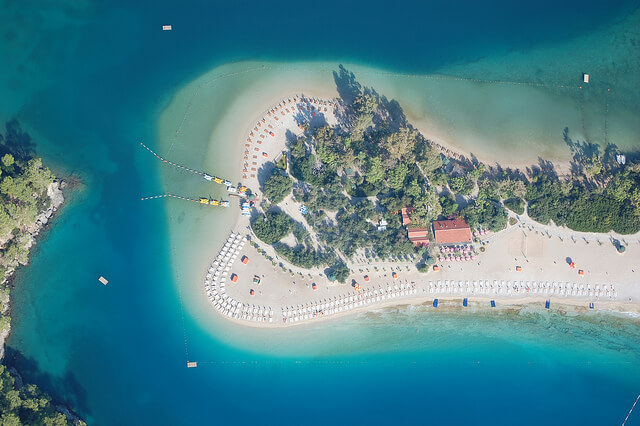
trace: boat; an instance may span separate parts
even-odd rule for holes
[[[163,25],[162,28],[163,31],[171,31],[172,29],[172,25]]]
[[[200,198],[200,203],[203,204],[209,204],[209,199],[207,198]]]
[[[249,189],[245,186],[240,186],[238,189],[238,190],[240,193],[244,193]]]
[[[213,179],[214,182],[221,184],[223,183],[223,180],[221,178],[217,177],[214,176]]]
[[[205,173],[203,175],[204,179],[208,181],[212,181],[213,177]]]
[[[228,181],[229,180],[224,180],[223,183],[224,185],[229,187],[232,186],[232,182]]]
[[[210,204],[214,206],[218,206],[219,205],[219,201],[214,199],[213,198],[210,202]]]
[[[228,192],[231,193],[235,193],[237,192],[237,188],[233,186],[228,186],[227,189]]]
[[[227,200],[220,200],[220,201],[219,205],[223,207],[228,207],[230,204],[231,203]]]

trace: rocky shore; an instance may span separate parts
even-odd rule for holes
[[[63,189],[67,187],[67,182],[61,179],[57,179],[47,186],[47,195],[50,200],[50,204],[48,208],[42,211],[36,216],[36,220],[30,225],[26,227],[26,231],[30,237],[25,247],[30,251],[36,243],[36,238],[40,233],[50,222],[64,201]],[[19,266],[8,268],[4,277],[0,283],[0,313],[3,321],[6,321],[6,325],[0,328],[0,362],[4,356],[4,344],[11,332],[9,320],[10,316],[10,299],[8,290],[12,278],[16,270]]]

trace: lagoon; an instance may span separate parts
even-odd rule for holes
[[[590,57],[609,58],[587,65],[598,87],[598,65],[614,92],[629,94],[611,98],[611,140],[626,150],[637,150],[640,83],[621,68],[618,75],[606,63],[634,63],[627,50],[639,21],[631,1],[611,8],[607,2],[540,3],[536,10],[502,1],[486,9],[470,1],[451,7],[418,3],[392,9],[356,3],[347,6],[282,4],[282,21],[304,24],[274,25],[273,5],[259,3],[251,7],[194,2],[178,6],[169,2],[51,5],[35,2],[3,6],[1,51],[15,66],[0,71],[0,118],[17,118],[33,137],[39,154],[60,173],[74,174],[84,180],[35,251],[31,265],[18,274],[14,296],[15,319],[8,360],[59,399],[71,403],[91,424],[138,423],[178,424],[279,422],[298,423],[422,422],[428,419],[441,424],[558,424],[563,423],[608,424],[622,421],[636,396],[640,373],[638,322],[602,314],[572,317],[533,311],[492,316],[484,312],[435,314],[424,308],[400,308],[299,330],[279,330],[267,335],[223,322],[200,293],[202,268],[216,252],[232,212],[210,213],[168,201],[140,202],[140,196],[179,190],[197,196],[204,184],[192,176],[161,168],[137,144],[141,141],[192,167],[232,173],[233,141],[226,138],[256,119],[237,114],[301,85],[318,90],[333,90],[330,72],[343,62],[367,85],[400,102],[411,120],[423,121],[444,138],[454,137],[461,148],[491,154],[518,155],[523,142],[514,138],[523,127],[532,130],[531,140],[558,137],[523,154],[523,162],[539,151],[557,158],[568,155],[559,133],[566,124],[579,137],[602,143],[601,91],[594,89],[581,101],[574,86],[584,65],[572,58],[570,69],[558,61],[577,45],[590,46]],[[203,98],[206,110],[175,139],[176,120],[183,115],[189,83],[209,73],[222,73],[245,71],[209,89],[218,102]],[[572,87],[551,89],[409,76],[405,74],[538,82]],[[514,121],[505,99],[512,97],[515,107],[532,111],[530,121]],[[583,129],[577,112],[582,101],[598,119]],[[385,31],[369,24],[383,17],[389,24]],[[489,99],[493,106],[482,111],[477,101]],[[509,124],[504,135],[491,121]],[[186,360],[199,361],[198,369],[186,369]],[[110,280],[108,287],[96,282],[101,274]],[[171,33],[159,30],[167,22],[173,25]],[[540,130],[540,121],[553,124]]]

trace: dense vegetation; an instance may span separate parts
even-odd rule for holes
[[[281,240],[285,236],[290,233],[293,227],[293,221],[289,216],[282,212],[272,210],[263,215],[258,216],[250,223],[255,234],[259,239],[268,244],[273,244]]]
[[[504,205],[510,210],[519,215],[520,215],[524,214],[525,210],[525,204],[523,199],[518,197],[514,198],[511,198],[504,201]]]
[[[630,168],[625,170],[611,175],[606,185],[593,185],[582,179],[574,179],[562,181],[554,175],[540,173],[533,178],[527,189],[528,213],[535,220],[542,223],[552,222],[560,226],[565,225],[577,231],[592,232],[608,232],[612,230],[622,234],[630,234],[640,231],[640,173]]]
[[[34,384],[27,384],[18,389],[14,378],[5,366],[0,364],[0,422],[3,426],[36,425],[49,425],[53,426],[72,425],[80,425],[85,423],[79,421],[75,422],[68,421],[65,415],[57,411],[51,403],[50,397],[42,392]]]
[[[26,264],[28,259],[30,236],[26,230],[35,222],[37,214],[50,206],[50,199],[47,195],[47,186],[52,182],[54,177],[48,168],[42,166],[42,161],[38,158],[34,158],[28,144],[28,135],[24,134],[16,122],[11,122],[7,124],[5,135],[0,134],[0,282],[8,269],[13,268],[20,264]]]
[[[280,169],[276,168],[273,173],[265,182],[263,188],[263,193],[270,202],[277,204],[281,202],[291,191],[293,181],[286,172],[282,173],[281,174]]]
[[[488,167],[476,160],[458,156],[445,156],[409,124],[397,102],[388,100],[371,89],[361,86],[350,72],[341,67],[334,75],[342,100],[337,126],[326,125],[313,128],[301,122],[305,134],[288,142],[290,164],[283,163],[264,185],[265,196],[276,205],[288,194],[292,186],[288,170],[296,180],[293,199],[307,206],[306,225],[314,231],[314,239],[309,238],[307,229],[301,223],[294,232],[298,243],[294,248],[277,242],[287,233],[274,231],[275,223],[270,226],[260,221],[254,222],[254,229],[263,241],[276,245],[276,250],[291,262],[302,267],[332,265],[327,269],[335,279],[344,273],[346,266],[340,259],[349,260],[357,256],[386,259],[424,253],[426,249],[415,247],[409,240],[398,213],[404,207],[412,207],[411,226],[429,228],[433,220],[461,216],[473,227],[499,231],[516,222],[507,209],[518,215],[528,214],[536,221],[564,226],[579,231],[633,233],[640,230],[640,169],[636,166],[620,167],[608,157],[599,154],[589,145],[589,153],[585,155],[585,145],[568,143],[575,154],[572,175],[560,178],[555,173],[551,164],[544,162],[525,171]],[[424,255],[420,266],[426,270],[430,256]],[[613,147],[607,147],[606,152],[614,152]],[[378,227],[381,220],[387,223]]]

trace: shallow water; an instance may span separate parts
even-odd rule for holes
[[[622,421],[637,394],[640,372],[638,323],[600,315],[570,317],[538,312],[505,314],[434,312],[425,308],[400,309],[357,316],[312,327],[260,332],[231,325],[216,317],[200,292],[201,274],[234,216],[231,210],[209,212],[175,200],[140,202],[139,197],[170,191],[195,196],[209,189],[196,177],[166,169],[138,146],[139,140],[180,162],[236,178],[231,136],[246,124],[242,113],[297,85],[313,86],[320,92],[333,90],[330,72],[342,61],[350,65],[362,82],[399,101],[409,117],[467,150],[527,158],[538,153],[560,158],[567,154],[560,138],[546,143],[567,125],[576,136],[598,139],[601,130],[599,66],[607,76],[607,87],[630,95],[610,98],[610,139],[624,149],[637,149],[639,85],[627,70],[637,68],[638,54],[631,49],[638,15],[629,15],[633,1],[613,8],[606,2],[539,2],[536,8],[504,1],[487,6],[469,2],[450,6],[422,3],[389,9],[367,3],[333,4],[282,3],[276,19],[273,5],[261,2],[254,5],[155,2],[65,3],[0,1],[0,55],[13,65],[0,68],[0,119],[17,118],[34,138],[39,153],[60,172],[80,176],[85,185],[74,194],[35,251],[31,265],[18,274],[14,296],[15,318],[9,360],[59,399],[69,402],[93,424],[144,423],[172,424],[281,422],[288,423],[431,422],[441,424],[608,424]],[[260,62],[227,65],[226,71],[259,69],[219,81],[208,89],[193,121],[187,122],[179,138],[173,135],[191,97],[178,93],[186,84],[223,63],[243,60]],[[489,80],[534,81],[546,87],[409,77],[398,74],[443,74]],[[575,84],[584,68],[593,73],[594,93],[576,100]],[[589,64],[569,55],[575,45],[589,45]],[[581,101],[594,117],[583,128],[578,111]],[[529,152],[519,149],[534,140],[541,143]],[[111,280],[106,288],[96,282],[100,274]],[[199,368],[185,369],[186,360],[198,360]],[[170,34],[158,30],[167,22],[175,27]],[[384,32],[374,24],[385,16]],[[527,65],[534,59],[541,70]],[[571,87],[549,89],[553,84]]]

